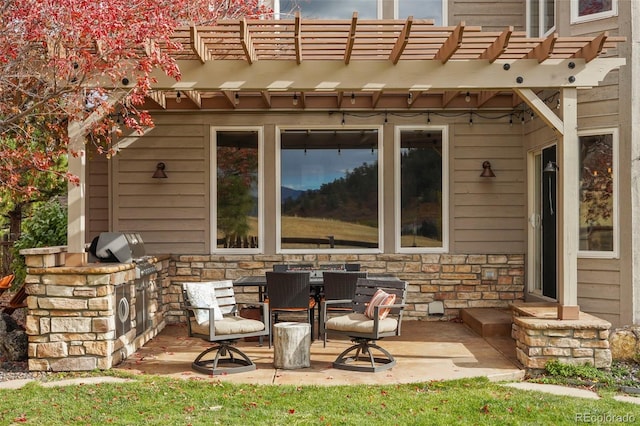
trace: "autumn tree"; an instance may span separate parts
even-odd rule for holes
[[[140,131],[153,125],[151,116],[140,108],[151,89],[153,72],[159,70],[179,81],[181,73],[171,55],[184,47],[172,41],[170,37],[176,28],[193,25],[215,25],[216,21],[244,16],[253,18],[270,14],[257,0],[0,0],[0,186],[0,211],[14,210],[11,217],[21,216],[21,207],[35,199],[48,188],[59,188],[61,183],[77,180],[64,167],[67,155],[79,155],[69,149],[68,123],[79,122],[87,124],[87,143],[94,145],[96,152],[109,155],[112,139],[121,135],[123,131]]]

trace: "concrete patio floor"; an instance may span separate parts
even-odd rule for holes
[[[267,341],[262,347],[256,342],[239,341],[237,346],[247,353],[257,366],[257,370],[244,373],[210,376],[193,371],[190,366],[196,355],[210,345],[201,339],[187,337],[186,325],[169,325],[157,336],[129,357],[115,368],[141,374],[153,374],[188,379],[219,380],[227,382],[261,384],[330,385],[408,383],[486,376],[491,380],[521,380],[525,375],[516,360],[514,341],[508,337],[483,338],[462,323],[445,322],[403,321],[401,336],[383,339],[377,342],[394,355],[398,363],[392,369],[376,373],[366,373],[340,370],[332,367],[332,362],[351,342],[330,337],[325,348],[321,340],[314,341],[311,346],[311,367],[293,370],[275,369],[273,365],[273,348],[269,349]]]

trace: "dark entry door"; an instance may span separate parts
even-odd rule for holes
[[[541,193],[542,199],[540,203],[541,208],[542,236],[542,275],[542,294],[547,297],[555,299],[557,295],[557,225],[556,202],[556,190],[557,174],[555,170],[551,171],[545,171],[545,168],[549,162],[556,163],[556,145],[542,150],[542,162],[541,166],[543,167],[541,187]]]

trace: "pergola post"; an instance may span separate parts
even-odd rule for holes
[[[80,266],[87,263],[87,255],[84,249],[86,232],[85,225],[86,165],[86,152],[84,146],[84,135],[82,123],[77,121],[71,121],[68,126],[69,144],[69,151],[76,155],[68,155],[68,171],[79,178],[79,184],[68,183],[68,205],[67,252],[65,260],[65,265],[70,266]]]
[[[558,319],[579,319],[579,308],[577,300],[577,254],[579,246],[579,143],[577,129],[577,88],[563,88],[561,92],[562,117],[564,124],[564,133],[558,137],[557,152],[557,163],[559,167],[557,171],[558,183],[557,199],[558,227],[557,231],[558,241],[557,253],[558,289]]]

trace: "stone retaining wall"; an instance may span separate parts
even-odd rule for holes
[[[610,368],[612,363],[612,357],[608,339],[611,323],[580,311],[578,320],[558,320],[555,316],[558,307],[543,308],[537,307],[529,313],[525,307],[513,306],[513,314],[512,336],[516,342],[516,353],[518,361],[522,363],[525,368],[536,371],[544,369],[547,362],[554,360],[567,364],[580,365],[586,364],[599,368]]]
[[[277,263],[312,263],[316,265],[336,263],[360,263],[362,269],[372,273],[386,273],[395,275],[409,283],[407,302],[409,306],[405,312],[404,319],[448,319],[458,317],[460,308],[479,307],[507,308],[511,302],[524,299],[524,255],[460,255],[438,254],[389,254],[335,255],[315,254],[310,255],[192,255],[172,256],[169,271],[171,284],[164,301],[167,305],[166,322],[171,323],[185,322],[180,306],[182,282],[233,279],[246,275],[260,275],[269,270]],[[238,289],[237,299],[241,302],[257,301],[257,288]]]

